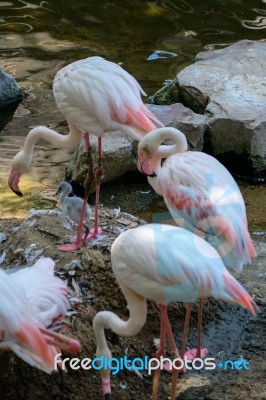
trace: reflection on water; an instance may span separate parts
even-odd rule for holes
[[[52,128],[64,119],[57,110],[52,93],[52,83],[56,72],[68,62],[94,55],[101,55],[112,61],[120,62],[124,68],[136,77],[148,95],[153,94],[165,80],[173,78],[177,72],[192,62],[199,51],[220,48],[242,39],[265,40],[266,16],[265,0],[207,0],[200,2],[196,0],[180,1],[161,0],[149,1],[138,0],[90,1],[86,0],[36,1],[13,0],[0,2],[0,68],[13,75],[26,92],[27,96],[19,108],[14,118],[0,134],[0,184],[1,200],[4,210],[15,208],[17,213],[29,209],[36,200],[31,194],[53,185],[63,178],[65,163],[70,159],[71,152],[53,149],[51,145],[41,142],[35,147],[33,166],[29,174],[22,179],[22,187],[27,197],[19,199],[9,192],[6,185],[11,159],[22,146],[25,136],[30,128],[37,125],[48,125]]]

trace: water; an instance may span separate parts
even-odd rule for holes
[[[26,196],[22,199],[15,197],[9,190],[6,185],[11,159],[22,146],[28,130],[35,125],[48,125],[52,127],[63,120],[54,103],[52,91],[52,81],[57,70],[67,63],[93,55],[101,55],[112,61],[121,63],[124,68],[136,77],[148,95],[153,94],[165,81],[174,77],[177,72],[193,62],[195,56],[199,51],[221,48],[242,39],[265,40],[266,18],[266,1],[262,0],[184,1],[171,1],[167,0],[146,2],[141,0],[91,1],[86,0],[32,1],[0,1],[0,68],[13,75],[26,92],[27,96],[17,111],[13,119],[0,134],[0,199],[2,212],[5,217],[12,215],[23,216],[30,207],[48,207],[53,205],[37,196],[41,191],[54,186],[64,175],[64,167],[72,152],[55,149],[47,143],[39,143],[35,148],[33,165],[28,175],[23,176],[21,187]],[[250,209],[256,228],[260,229],[266,195],[263,186],[252,186],[245,184],[240,186],[252,205]]]

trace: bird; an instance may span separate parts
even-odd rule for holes
[[[23,149],[17,153],[11,162],[11,170],[8,182],[10,189],[19,196],[23,196],[19,186],[20,176],[30,168],[35,143],[40,139],[45,140],[60,148],[72,149],[81,142],[84,136],[87,152],[86,162],[88,169],[88,174],[85,180],[85,190],[89,185],[94,180],[90,150],[90,142],[89,133],[98,137],[98,166],[96,170],[96,193],[95,216],[95,226],[91,233],[91,238],[100,234],[101,229],[98,225],[98,213],[100,186],[102,171],[102,136],[119,129],[132,138],[139,140],[148,132],[159,126],[163,126],[154,114],[147,109],[140,96],[146,94],[134,77],[117,64],[98,56],[94,56],[79,60],[67,65],[58,71],[54,79],[53,86],[54,97],[58,108],[65,117],[68,123],[69,131],[68,135],[62,135],[46,127],[39,126],[30,130],[25,140]],[[76,242],[65,246],[60,246],[60,251],[74,251],[80,248],[82,243],[82,231],[84,216],[88,195],[86,190],[77,236]]]
[[[67,217],[69,218],[77,224],[79,223],[81,212],[83,201],[80,197],[68,197],[72,192],[72,186],[69,182],[65,181],[61,181],[58,186],[58,189],[55,195],[59,195],[59,203],[63,206],[62,216],[63,224],[66,225],[67,223]],[[84,220],[88,220],[91,216],[91,208],[87,202],[86,205]],[[89,226],[83,223],[85,230],[85,234],[82,243],[85,247],[88,234],[90,230]]]
[[[248,265],[257,254],[249,233],[244,200],[237,184],[230,173],[217,159],[203,152],[187,151],[188,147],[186,137],[180,130],[170,127],[163,127],[148,133],[138,144],[138,159],[137,163],[138,169],[148,177],[148,182],[158,194],[163,196],[166,205],[177,225],[183,227],[204,238],[215,247],[221,256],[226,267],[231,267],[240,273],[244,265]],[[200,357],[200,345],[202,310],[202,300],[199,304],[199,317],[197,357]],[[192,304],[187,306],[186,325],[190,315]],[[168,138],[174,143],[169,145],[162,144]],[[191,356],[195,353],[195,349],[191,349]],[[158,215],[159,220],[166,216]],[[206,353],[206,348],[201,352]]]
[[[114,313],[109,311],[101,311],[94,316],[93,325],[97,348],[96,357],[105,357],[108,361],[112,356],[104,332],[104,328],[111,328],[117,335],[126,336],[132,336],[137,334],[145,324],[147,312],[146,299],[154,301],[159,305],[161,316],[160,346],[156,354],[157,358],[165,355],[166,336],[168,338],[173,356],[178,358],[178,352],[167,313],[167,305],[171,302],[191,302],[198,298],[212,297],[242,306],[255,315],[257,306],[252,298],[235,278],[230,274],[217,251],[208,242],[186,229],[171,225],[155,223],[147,224],[125,231],[116,238],[111,247],[111,255],[112,269],[118,283],[126,299],[130,314],[128,320],[123,320]],[[101,369],[102,388],[105,400],[111,400],[110,369]],[[173,370],[172,377],[171,400],[175,399],[178,370]],[[160,368],[158,368],[154,378],[152,399],[156,400],[159,381]],[[184,350],[182,345],[181,355]]]
[[[38,260],[32,267],[16,268],[10,272],[0,269],[0,350],[10,350],[27,363],[49,374],[50,374],[57,368],[54,364],[54,357],[62,350],[72,353],[77,353],[80,349],[80,343],[76,340],[48,329],[56,319],[65,314],[70,307],[67,298],[67,286],[65,282],[59,278],[54,276],[54,263],[52,259],[46,257]]]

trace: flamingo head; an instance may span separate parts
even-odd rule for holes
[[[153,169],[151,165],[152,158],[149,154],[149,151],[143,150],[139,150],[138,152],[138,156],[137,167],[140,172],[149,177],[155,177],[157,176]]]
[[[23,195],[19,188],[19,183],[21,175],[25,172],[29,170],[31,159],[25,155],[23,151],[18,152],[14,158],[13,158],[11,166],[11,170],[8,181],[8,184],[11,190],[17,195],[21,197]]]

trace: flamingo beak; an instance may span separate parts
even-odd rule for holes
[[[149,177],[154,177],[158,176],[156,174],[152,169],[150,165],[150,161],[148,158],[140,157],[139,156],[137,163],[137,167],[140,172]]]
[[[12,167],[11,172],[8,180],[8,184],[10,188],[14,193],[20,197],[24,196],[23,195],[19,188],[19,183],[21,175],[21,174],[17,169],[13,169]]]

